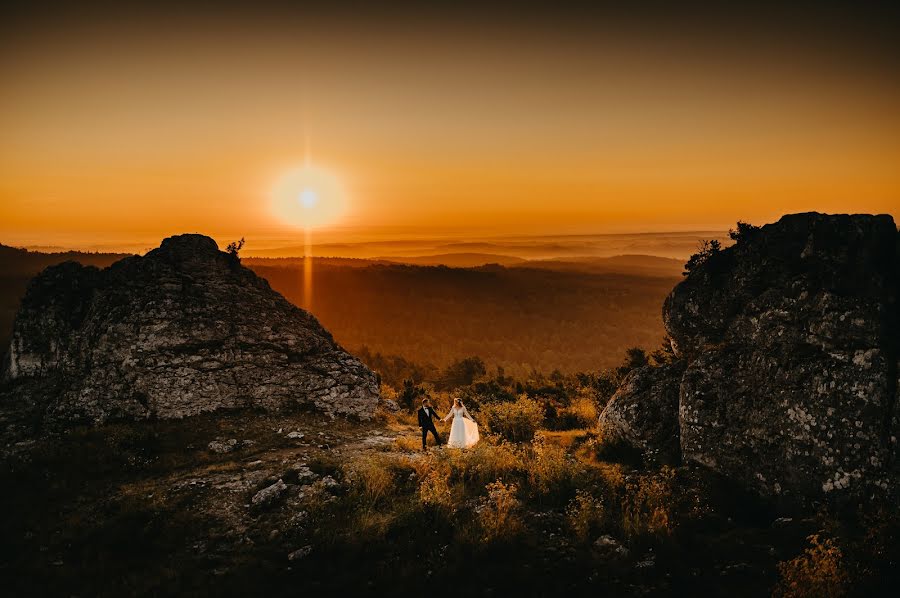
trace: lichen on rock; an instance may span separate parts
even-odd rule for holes
[[[679,425],[678,419],[679,379],[685,367],[683,360],[659,367],[647,366],[636,369],[629,374],[607,404],[600,416],[600,426],[604,433],[604,441],[615,443],[621,442],[641,450],[650,461],[658,463],[677,464],[680,460]]]
[[[327,413],[370,418],[379,400],[377,376],[340,347],[312,315],[293,305],[208,237],[192,234],[165,238],[160,247],[141,257],[128,257],[103,270],[70,262],[50,267],[32,280],[17,315],[3,373],[6,382],[22,393],[29,393],[45,420],[56,422],[84,421],[98,423],[114,419],[179,418],[227,408],[277,408],[306,405]],[[52,388],[53,392],[29,392],[36,384]]]
[[[653,388],[678,388],[677,415],[682,459],[704,465],[764,494],[816,498],[843,491],[857,492],[884,479],[896,458],[898,426],[897,378],[900,335],[897,298],[900,293],[897,228],[890,216],[808,214],[792,214],[741,237],[735,245],[712,254],[672,291],[663,305],[663,320],[678,358],[687,363],[683,373],[658,373]],[[629,397],[630,403],[661,404],[651,387]],[[657,449],[662,449],[666,441],[648,434],[644,439]],[[663,421],[668,415],[653,414],[653,421]],[[630,381],[616,394],[627,394]]]

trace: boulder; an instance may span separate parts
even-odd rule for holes
[[[897,230],[891,216],[797,214],[750,232],[733,246],[714,255],[676,287],[665,302],[663,318],[677,352],[689,362],[681,381],[679,411],[682,456],[687,460],[701,463],[765,494],[816,497],[837,491],[856,490],[882,479],[891,456],[889,423],[896,407],[897,337]]]
[[[600,415],[599,424],[605,441],[626,444],[642,451],[647,458],[656,463],[677,464],[680,460],[680,449],[678,411],[680,378],[686,365],[682,360],[672,364],[659,367],[645,366],[631,372],[617,390]]]
[[[663,307],[663,320],[681,367],[639,369],[626,380],[600,418],[603,431],[646,451],[666,455],[672,448],[669,435],[662,433],[676,417],[682,460],[704,465],[764,495],[796,497],[805,500],[864,494],[869,489],[895,479],[900,409],[897,399],[900,341],[898,231],[890,215],[827,215],[811,213],[790,215],[758,229],[744,229],[733,246],[709,253],[668,296]]]
[[[230,453],[241,448],[241,446],[236,439],[231,439],[227,441],[213,440],[208,445],[208,449],[212,452],[220,454]]]
[[[98,423],[113,419],[180,418],[214,410],[245,407],[269,409],[306,405],[324,412],[367,419],[373,415],[380,396],[376,375],[341,348],[311,314],[293,305],[230,254],[220,251],[213,239],[200,235],[181,235],[165,239],[160,247],[141,257],[128,257],[103,270],[70,262],[48,268],[32,280],[15,319],[13,335],[3,370],[4,380],[21,395],[29,397],[46,420],[61,422],[84,421]]]

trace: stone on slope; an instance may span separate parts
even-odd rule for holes
[[[257,509],[263,509],[272,506],[282,498],[288,490],[288,487],[283,480],[279,479],[278,481],[262,489],[255,493],[251,500],[251,505]]]

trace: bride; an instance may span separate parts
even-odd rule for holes
[[[448,419],[453,418],[451,429],[447,446],[453,448],[469,448],[478,442],[479,438],[478,426],[471,417],[460,399],[456,398],[450,412],[442,421],[446,422]]]

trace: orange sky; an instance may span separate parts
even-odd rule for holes
[[[5,27],[0,45],[0,243],[74,246],[187,231],[254,237],[291,234],[295,228],[272,213],[271,189],[280,176],[306,160],[337,175],[349,206],[337,225],[357,237],[380,230],[544,233],[724,229],[738,219],[761,223],[793,211],[900,213],[900,89],[889,42],[881,38],[877,16],[834,15],[813,24],[759,20],[765,27],[721,15],[709,20],[643,19],[640,14],[534,15],[532,19],[505,19],[503,13],[434,15],[398,20],[388,15],[307,14],[278,5],[260,13],[200,12],[129,14],[22,14]]]

